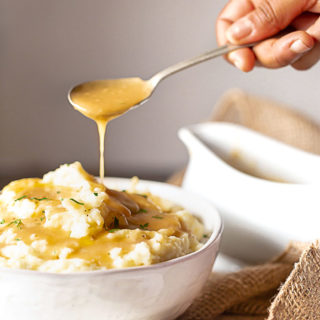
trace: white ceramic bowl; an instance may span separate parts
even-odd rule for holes
[[[25,270],[0,269],[0,301],[1,319],[10,320],[22,319],[27,320],[37,320],[41,319],[52,320],[85,320],[92,319],[107,320],[120,319],[131,320],[143,320],[174,319],[184,312],[201,290],[210,273],[218,251],[222,229],[222,223],[218,213],[211,203],[193,194],[176,187],[167,184],[147,181],[141,181],[137,188],[143,190],[147,189],[153,193],[181,205],[201,218],[207,228],[213,233],[201,250],[185,256],[151,266],[130,268],[118,270],[96,271],[68,274],[56,274]],[[109,187],[119,189],[126,189],[130,183],[129,179],[107,178],[106,183]]]

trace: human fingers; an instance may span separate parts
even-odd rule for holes
[[[284,36],[280,38],[275,38],[264,41],[254,47],[254,52],[259,63],[263,66],[267,68],[278,68],[283,67],[289,65],[293,63],[300,58],[306,53],[310,51],[314,46],[314,41],[312,37],[307,32],[303,31],[295,31]]]
[[[251,0],[231,0],[225,7],[221,12],[217,20],[216,27],[216,33],[217,41],[220,46],[225,44],[229,42],[226,37],[226,30],[237,20],[244,16],[252,10],[253,10],[253,6]],[[237,50],[225,56],[227,60],[241,70],[246,72],[251,71],[255,64],[255,58],[254,54],[251,49],[245,48],[243,49]]]
[[[251,0],[254,9],[241,18],[236,21],[230,26],[226,32],[226,37],[229,42],[237,44],[241,44],[253,42],[265,39],[276,34],[287,27],[297,16],[311,8],[316,4],[317,0]]]
[[[309,69],[319,62],[320,58],[320,43],[318,42],[317,42],[313,49],[308,53],[293,63],[292,62],[292,67],[296,69],[297,70],[305,70]]]
[[[317,0],[315,4],[310,7],[310,9],[308,11],[316,13],[320,13],[320,0]]]
[[[310,68],[316,64],[320,59],[320,43],[319,45],[320,37],[319,31],[320,29],[319,18],[319,14],[311,13],[304,13],[294,20],[292,24],[293,27],[299,30],[303,30],[310,34],[314,39],[318,41],[312,50],[308,52],[299,59],[296,62],[292,63],[292,67],[298,70],[306,70]]]

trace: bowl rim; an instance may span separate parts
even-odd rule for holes
[[[189,254],[166,261],[146,266],[129,267],[116,269],[93,270],[76,272],[48,272],[35,270],[1,267],[0,268],[0,272],[11,273],[19,275],[23,275],[23,274],[42,277],[45,276],[63,278],[69,277],[71,278],[87,276],[93,277],[96,276],[116,274],[123,274],[132,272],[134,273],[143,271],[146,272],[151,272],[155,270],[172,266],[195,258],[202,255],[212,247],[220,238],[224,228],[222,219],[216,207],[208,200],[192,192],[185,190],[181,187],[176,186],[163,182],[139,179],[139,181],[147,186],[164,186],[167,188],[174,190],[178,192],[182,192],[193,198],[197,199],[199,201],[206,203],[206,206],[211,207],[212,212],[215,216],[215,220],[218,221],[218,226],[214,229],[204,245],[198,250]],[[103,181],[110,183],[112,182],[117,183],[129,183],[132,178],[105,177]]]

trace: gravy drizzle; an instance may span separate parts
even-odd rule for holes
[[[151,94],[152,88],[148,82],[138,78],[122,78],[124,79],[104,80],[100,80],[88,82],[79,85],[71,91],[70,96],[72,102],[76,104],[75,109],[87,117],[95,121],[98,127],[100,151],[100,175],[101,183],[103,183],[104,173],[104,142],[107,125],[109,121],[121,115],[126,112],[134,106],[146,99]]]

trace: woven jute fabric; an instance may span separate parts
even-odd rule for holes
[[[299,320],[310,319],[320,319],[320,254],[319,245],[317,242],[315,245],[311,245],[302,255],[299,262],[295,267],[271,305],[270,314],[268,320],[284,320],[295,319]]]
[[[320,154],[320,126],[316,123],[285,105],[266,99],[250,95],[238,89],[232,89],[224,95],[213,109],[212,120],[217,121],[229,122],[239,124],[268,136],[293,146],[312,153]]]
[[[235,273],[227,274],[218,276],[213,273],[206,286],[203,293],[193,304],[181,319],[188,320],[197,319],[210,320],[226,311],[230,312],[232,307],[248,300],[272,289],[276,290],[280,283],[286,279],[292,270],[292,265],[275,263],[273,264],[266,264],[261,266],[249,267]],[[243,306],[241,314],[257,315],[257,310],[260,310],[261,301],[256,301],[257,303],[249,303],[246,307]],[[262,315],[266,314],[267,310],[263,310]]]
[[[283,253],[272,260],[260,265],[247,267],[235,273],[212,273],[202,293],[179,319],[180,320],[280,320],[320,320],[320,255],[319,242],[307,243],[291,242]],[[234,89],[225,94],[215,107],[212,116],[212,120],[236,123],[244,126],[288,144],[316,154],[320,154],[320,127],[311,120],[283,105],[261,98],[249,95],[237,89]],[[180,185],[183,179],[183,170],[170,178],[169,183]]]

